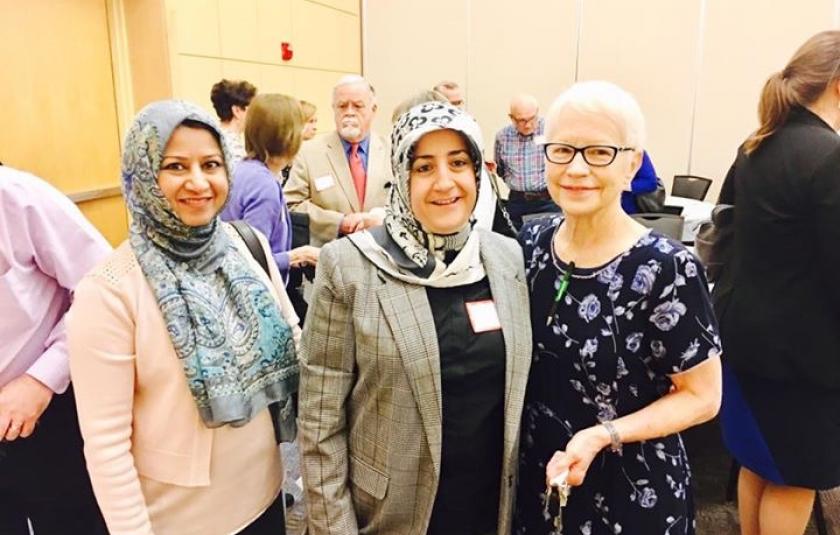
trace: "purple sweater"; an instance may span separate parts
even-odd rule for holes
[[[284,280],[288,280],[289,262],[289,253],[292,236],[290,215],[278,177],[261,161],[246,158],[236,165],[228,201],[220,216],[223,221],[243,220],[264,234],[268,239],[273,257]]]

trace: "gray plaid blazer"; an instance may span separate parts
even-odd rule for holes
[[[306,488],[309,532],[315,535],[332,534],[424,535],[427,531],[440,475],[442,433],[441,422],[441,384],[437,335],[425,287],[401,282],[376,269],[348,239],[339,239],[322,248],[302,341],[299,425],[303,475]],[[506,370],[504,448],[498,534],[510,532],[517,463],[521,413],[531,358],[531,332],[528,296],[521,249],[515,241],[477,228],[481,233],[480,252],[501,322],[506,349]]]

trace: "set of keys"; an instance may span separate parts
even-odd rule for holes
[[[553,518],[553,528],[552,535],[562,535],[563,527],[562,515],[563,509],[566,505],[571,491],[571,486],[567,483],[568,471],[565,471],[552,479],[546,489],[544,499],[544,505],[543,514],[545,521],[552,517],[550,510],[552,499],[555,495],[557,497],[558,507],[557,511]]]

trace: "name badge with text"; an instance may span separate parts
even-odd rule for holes
[[[465,303],[470,322],[473,330],[476,334],[491,331],[500,330],[501,326],[494,300],[484,300]]]
[[[335,181],[332,175],[325,175],[314,179],[315,190],[319,192],[332,187],[335,185]]]

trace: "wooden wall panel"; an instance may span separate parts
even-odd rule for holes
[[[275,64],[294,65],[294,58],[289,62],[283,62],[281,54],[281,42],[292,42],[292,0],[257,0],[257,22],[258,52],[256,58],[263,62]]]
[[[644,2],[628,2],[624,0],[600,0],[584,3],[579,62],[578,80],[602,79],[616,83],[632,93],[638,100],[645,116],[648,136],[646,146],[659,176],[664,180],[669,190],[673,175],[686,173],[690,146],[692,113],[698,66],[698,52],[697,48],[701,6],[700,0],[687,0],[676,2],[669,0],[648,0]]]
[[[173,89],[173,97],[191,101],[202,106],[215,115],[210,98],[210,92],[213,85],[222,79],[222,59],[199,57],[181,54],[175,58],[175,67],[173,74],[175,83]]]
[[[169,36],[173,51],[180,53],[217,57],[221,55],[220,22],[220,14],[218,0],[166,0]],[[133,0],[122,0],[127,3]]]
[[[261,68],[261,75],[258,87],[259,91],[265,93],[277,93],[301,97],[308,100],[305,95],[299,95],[297,89],[295,77],[296,69],[286,67],[270,65],[263,65]]]
[[[281,93],[308,100],[316,104],[323,131],[331,123],[331,90],[336,81],[345,74],[361,72],[361,36],[358,1],[335,0],[331,2],[303,0],[166,0],[168,6],[172,59],[173,96],[194,101],[212,111],[209,95],[212,85],[222,78],[249,80],[262,92]],[[201,33],[197,25],[214,25],[221,30],[202,32],[198,43],[188,43],[184,40]],[[294,56],[290,61],[282,61],[282,42],[291,43]]]
[[[127,236],[128,219],[124,201],[121,195],[113,197],[84,202],[78,204],[79,208],[89,221],[96,226],[107,240],[114,246],[119,245]]]
[[[132,0],[123,3],[130,64],[128,68],[131,77],[134,109],[128,112],[131,117],[144,106],[150,102],[168,98],[172,95],[172,82],[167,30],[166,9],[160,0]]]
[[[65,193],[76,193],[118,185],[120,148],[109,40],[108,19],[105,0],[44,0],[24,3],[13,0],[0,0],[0,70],[6,77],[6,83],[0,85],[0,102],[11,103],[4,110],[3,127],[0,131],[0,159],[6,164],[32,173],[43,178]],[[121,199],[107,208],[108,215],[93,222],[116,243],[125,236],[125,212]],[[90,210],[103,211],[106,201],[91,201]]]
[[[303,0],[292,0],[292,42],[295,53],[294,66],[307,68],[322,69],[350,73],[358,73],[361,69],[361,41],[359,17],[321,4]]]
[[[225,59],[221,60],[222,74],[222,78],[233,80],[246,80],[253,84],[257,87],[258,91],[265,92],[264,88],[260,85],[264,69],[271,66],[248,62]],[[208,96],[210,91],[208,87]]]
[[[259,33],[257,32],[258,24],[257,0],[218,0],[219,6],[220,57],[231,59],[256,59],[261,55]]]
[[[0,161],[31,172],[49,181],[65,192],[70,193],[113,185],[118,175],[119,139],[105,4],[103,0],[43,1],[24,4],[10,0],[1,0],[0,5],[0,43],[0,71],[6,75],[6,83],[0,85],[0,101],[12,104],[4,108],[4,127],[0,131]]]
[[[360,14],[360,0],[304,0],[313,3],[320,4],[353,14],[358,15]]]

